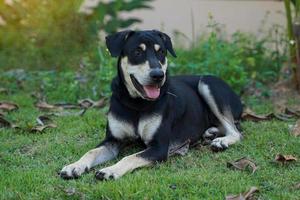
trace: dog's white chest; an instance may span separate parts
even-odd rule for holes
[[[138,133],[142,139],[146,144],[151,141],[152,138],[154,134],[155,134],[157,130],[160,126],[161,125],[162,117],[161,115],[153,114],[153,115],[145,117],[140,118],[138,126]]]
[[[134,126],[132,124],[120,119],[116,118],[113,114],[109,113],[108,116],[108,125],[112,135],[116,138],[118,139],[131,138],[136,138]]]
[[[148,116],[144,116],[140,118],[138,123],[136,129],[135,129],[134,125],[130,123],[120,119],[116,118],[113,114],[109,113],[108,116],[108,123],[111,133],[114,137],[118,139],[131,138],[135,139],[139,137],[147,144],[152,138],[155,133],[160,126],[161,125],[162,117],[163,116],[155,114]],[[135,130],[137,130],[137,134],[136,135]]]

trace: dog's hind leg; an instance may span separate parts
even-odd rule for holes
[[[224,129],[223,130],[224,137],[218,137],[212,140],[211,144],[211,148],[216,151],[223,150],[227,148],[231,145],[241,140],[241,134],[236,127],[234,122],[235,120],[233,116],[232,109],[229,102],[226,98],[230,98],[230,95],[232,95],[232,90],[228,91],[229,96],[226,96],[226,91],[221,91],[224,96],[219,96],[216,100],[216,95],[217,91],[216,88],[212,88],[210,83],[204,80],[200,80],[198,85],[198,89],[200,94],[203,98],[209,107],[212,112],[218,120],[220,124],[220,129]],[[225,87],[222,89],[227,89],[230,88],[226,85],[221,85],[224,83],[217,79],[216,85],[223,86]],[[236,106],[241,106],[240,104]],[[221,89],[223,88],[218,88]]]
[[[77,178],[83,173],[89,170],[93,167],[97,165],[105,162],[114,158],[118,155],[119,149],[119,144],[113,141],[103,141],[101,145],[96,148],[89,151],[85,154],[77,161],[64,167],[63,168],[60,173],[60,176],[65,179]]]

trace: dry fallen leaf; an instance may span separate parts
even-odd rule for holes
[[[61,108],[57,107],[54,105],[49,104],[46,102],[38,102],[35,104],[35,108],[36,107],[41,110],[61,110]]]
[[[48,124],[52,122],[52,120],[49,116],[43,115],[42,115],[38,117],[37,118],[36,120],[38,124],[43,126],[44,125]]]
[[[242,118],[243,120],[247,120],[257,122],[262,121],[269,120],[266,116],[262,115],[258,115],[254,113],[251,109],[247,108],[246,108],[242,114]]]
[[[271,113],[265,116],[270,120],[271,119],[275,119],[283,121],[289,121],[295,116],[283,113]]]
[[[295,136],[300,136],[300,118],[291,129],[291,134]]]
[[[297,161],[297,158],[291,155],[287,155],[277,154],[275,158],[275,161],[285,164],[284,163],[290,162]]]
[[[300,110],[294,110],[290,108],[285,108],[285,113],[291,115],[298,117],[300,117]]]
[[[94,101],[90,99],[86,99],[80,100],[78,101],[78,105],[83,108],[91,108],[89,107],[96,108],[101,108],[105,106],[105,98],[103,98],[97,101]]]
[[[270,113],[263,115],[259,115],[253,112],[251,109],[247,108],[243,111],[242,118],[244,120],[255,121],[253,122],[265,121],[275,119],[283,121],[290,121],[293,117],[299,117],[291,112],[284,111],[286,112],[284,113]]]
[[[57,125],[53,123],[50,117],[42,115],[43,116],[39,116],[36,120],[38,124],[38,125],[35,126],[30,129],[32,133],[33,132],[42,132],[44,129],[49,128],[56,128],[57,126]]]
[[[47,128],[54,128],[58,127],[54,124],[49,124],[45,125],[38,125],[32,128],[31,127],[31,132],[41,132]]]
[[[103,98],[99,100],[94,102],[94,103],[93,107],[98,108],[103,108],[104,107],[106,103],[106,99],[104,98]]]
[[[94,101],[90,99],[82,99],[84,100],[79,100],[78,102],[79,106],[85,108],[89,108],[93,106],[94,105]]]
[[[237,160],[233,162],[227,162],[227,167],[230,168],[241,170],[245,170],[248,168],[246,167],[251,167],[252,171],[253,174],[257,169],[258,168],[254,162],[249,159],[245,157],[242,158]]]
[[[0,102],[0,110],[6,111],[10,111],[17,110],[19,107],[17,104],[9,102]]]
[[[250,190],[243,193],[241,193],[237,195],[230,195],[226,196],[226,200],[249,200],[253,199],[254,192],[255,193],[259,191],[257,187],[251,187]]]

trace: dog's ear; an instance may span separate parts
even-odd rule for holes
[[[135,32],[131,30],[127,30],[119,32],[106,36],[106,45],[112,57],[116,57],[120,56],[127,39]]]
[[[156,30],[152,30],[160,36],[163,41],[166,48],[171,54],[173,57],[177,57],[175,52],[173,48],[172,41],[171,43],[171,38],[166,34],[162,32]]]

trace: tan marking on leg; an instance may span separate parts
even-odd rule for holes
[[[109,179],[117,179],[121,177],[125,174],[134,170],[135,169],[146,166],[150,165],[153,162],[151,161],[146,159],[138,156],[136,156],[142,152],[140,152],[129,156],[127,156],[125,157],[117,163],[116,164],[109,167],[104,168],[98,171],[96,175],[97,178],[102,180],[104,179],[108,180]]]
[[[102,146],[91,150],[89,151],[85,154],[77,161],[71,164],[64,167],[63,168],[60,173],[62,177],[67,178],[78,177],[83,173],[96,165],[103,163],[116,157],[118,153],[118,148],[115,146],[105,145],[107,146]]]

